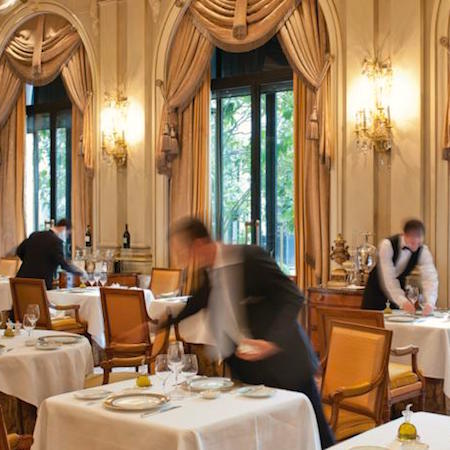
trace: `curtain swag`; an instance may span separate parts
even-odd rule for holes
[[[448,89],[447,96],[447,106],[445,114],[444,124],[443,131],[443,159],[450,161],[450,76],[449,74],[447,82]],[[448,56],[448,72],[450,73],[450,38],[446,37],[440,37],[440,44],[447,50]]]
[[[292,68],[314,92],[314,106],[309,117],[306,133],[307,139],[320,141],[322,110],[321,88],[334,58],[328,51],[328,40],[324,19],[315,0],[192,0],[181,5],[187,7],[170,47],[166,66],[164,79],[156,82],[161,91],[164,101],[157,153],[157,169],[160,174],[171,176],[173,162],[183,150],[179,143],[179,127],[180,115],[190,103],[202,85],[214,46],[233,52],[246,52],[261,46],[276,34]],[[328,161],[332,158],[330,154],[323,154],[321,160]]]

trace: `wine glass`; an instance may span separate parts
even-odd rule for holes
[[[176,387],[175,391],[177,391],[178,385],[178,375],[183,365],[183,356],[184,354],[183,343],[179,341],[176,341],[169,344],[167,356],[168,356],[168,364],[170,369],[175,375],[175,387]]]
[[[40,308],[38,304],[29,304],[27,307],[26,313],[31,315],[35,317],[35,324],[39,321],[40,315]]]
[[[420,295],[419,288],[417,287],[408,285],[406,289],[407,293],[407,297],[411,302],[415,307],[419,299],[419,293]]]
[[[83,271],[83,272],[80,276],[80,283],[85,287],[87,284],[88,280],[88,276],[87,272]]]
[[[193,378],[197,375],[198,371],[198,363],[197,356],[194,354],[186,354],[184,355],[183,356],[183,365],[181,370],[182,374],[186,380],[186,382],[188,385],[192,378]]]
[[[97,270],[95,270],[93,274],[95,285],[98,286],[99,284],[99,283],[101,276],[101,272]]]
[[[168,356],[164,354],[157,356],[155,362],[155,373],[157,377],[161,380],[162,384],[163,393],[165,396],[166,390],[166,384],[171,372],[169,368],[168,361]]]
[[[104,287],[107,283],[107,273],[106,271],[102,271],[100,274],[100,279],[99,277],[100,284]]]
[[[93,286],[95,282],[94,273],[95,272],[89,272],[88,275],[88,282],[91,288]]]
[[[36,318],[34,315],[30,314],[24,314],[23,319],[23,327],[26,332],[27,332],[28,336],[28,338],[31,338],[31,333],[32,331],[35,327],[36,322]]]

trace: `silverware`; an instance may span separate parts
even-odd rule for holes
[[[168,406],[163,406],[163,407],[155,411],[151,411],[142,413],[140,416],[142,418],[148,417],[149,416],[154,415],[176,409],[181,407],[181,405],[166,405]]]

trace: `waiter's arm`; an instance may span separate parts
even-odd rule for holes
[[[431,253],[427,246],[423,246],[422,251],[419,258],[418,265],[421,275],[421,280],[423,291],[424,301],[434,307],[436,303],[437,299],[438,287],[438,276],[433,260]]]
[[[63,248],[63,244],[62,241],[55,241],[53,254],[55,263],[59,265],[64,270],[71,273],[77,274],[81,274],[82,272],[76,267],[72,265],[67,262],[64,256]]]
[[[27,240],[26,238],[17,248],[16,251],[16,255],[22,260],[24,259],[25,253],[25,248]]]
[[[406,297],[404,292],[396,275],[395,267],[393,261],[393,249],[390,240],[384,239],[379,246],[378,259],[378,263],[380,282],[387,297],[401,308],[409,301]]]

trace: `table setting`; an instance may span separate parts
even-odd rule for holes
[[[52,397],[43,402],[39,410],[32,450],[44,450],[91,448],[98,450],[117,450],[131,447],[137,450],[151,448],[155,450],[174,450],[253,449],[320,450],[320,440],[314,412],[308,398],[300,393],[270,388],[265,386],[244,386],[228,378],[197,376],[198,366],[195,355],[184,354],[181,342],[172,342],[169,347],[167,355],[158,355],[155,364],[155,375],[150,376],[140,368],[135,380],[129,380]],[[149,381],[146,387],[140,389],[140,379],[147,376]],[[77,428],[69,425],[77,422]]]
[[[9,323],[7,329],[0,331],[0,392],[17,398],[37,407],[48,397],[83,388],[85,377],[93,371],[93,362],[91,346],[89,342],[85,337],[75,334],[46,330],[34,330],[37,319],[35,315],[28,313],[24,315],[23,326],[17,323],[13,325]]]

